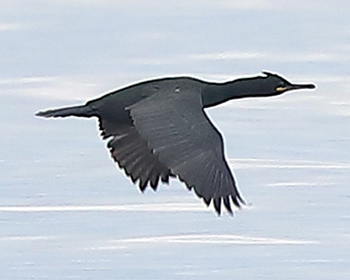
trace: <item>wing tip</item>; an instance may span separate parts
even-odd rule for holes
[[[223,197],[211,198],[207,198],[203,197],[203,200],[208,207],[210,206],[212,200],[215,212],[220,217],[222,213],[222,209],[221,205],[224,204],[224,208],[225,208],[227,213],[232,217],[235,216],[235,212],[232,207],[232,203],[238,211],[239,210],[244,206],[247,206],[248,204],[239,194],[237,195],[230,195]]]

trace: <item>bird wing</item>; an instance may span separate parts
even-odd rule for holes
[[[99,127],[102,132],[101,135],[104,139],[110,138],[110,139],[107,145],[111,153],[112,158],[117,162],[120,168],[124,169],[126,174],[131,177],[132,182],[136,183],[137,180],[141,191],[144,191],[149,184],[155,191],[158,185],[159,177],[164,182],[169,183],[169,176],[173,176],[170,171],[156,156],[147,145],[147,141],[143,139],[132,124],[123,126],[122,127],[117,119],[111,118],[107,115],[99,116]]]
[[[150,96],[127,108],[129,111],[138,134],[147,141],[148,146],[159,159],[163,163],[168,167],[173,175],[177,175],[186,184],[189,189],[193,188],[196,194],[203,199],[208,206],[212,199],[216,210],[220,214],[222,200],[228,212],[232,214],[231,201],[238,207],[243,202],[224,156],[223,140],[221,135],[208,118],[202,108],[200,92],[192,89],[182,89],[178,87],[174,89],[163,90]]]

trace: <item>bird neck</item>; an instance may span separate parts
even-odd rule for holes
[[[256,77],[254,78],[247,78],[239,79],[232,81],[224,83],[213,83],[208,85],[208,87],[204,88],[202,94],[202,99],[203,107],[209,107],[217,105],[225,102],[232,99],[235,99],[251,97],[257,97],[275,95],[272,93],[270,94],[261,92],[261,84],[263,77]]]

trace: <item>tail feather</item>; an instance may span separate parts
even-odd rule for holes
[[[51,117],[67,117],[71,116],[84,117],[89,117],[96,116],[96,110],[88,105],[82,105],[78,106],[75,106],[62,108],[44,111],[41,111],[35,114],[36,116],[48,118]]]

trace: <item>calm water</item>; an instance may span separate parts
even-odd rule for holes
[[[0,112],[0,279],[214,279],[327,279],[345,279],[350,273],[350,216],[349,212],[350,148],[350,25],[348,1],[235,1],[127,1],[76,1],[2,1],[0,15],[0,54]],[[275,98],[233,101],[208,111],[212,119],[225,136],[227,155],[243,195],[251,205],[236,213],[234,219],[225,214],[219,218],[198,199],[174,179],[170,186],[161,186],[157,193],[149,191],[142,195],[115,166],[98,134],[95,120],[44,120],[33,117],[37,110],[79,103],[115,88],[149,78],[173,75],[189,75],[214,81],[257,75],[262,70],[276,71],[294,82],[312,82],[317,84],[317,90],[292,93]]]

